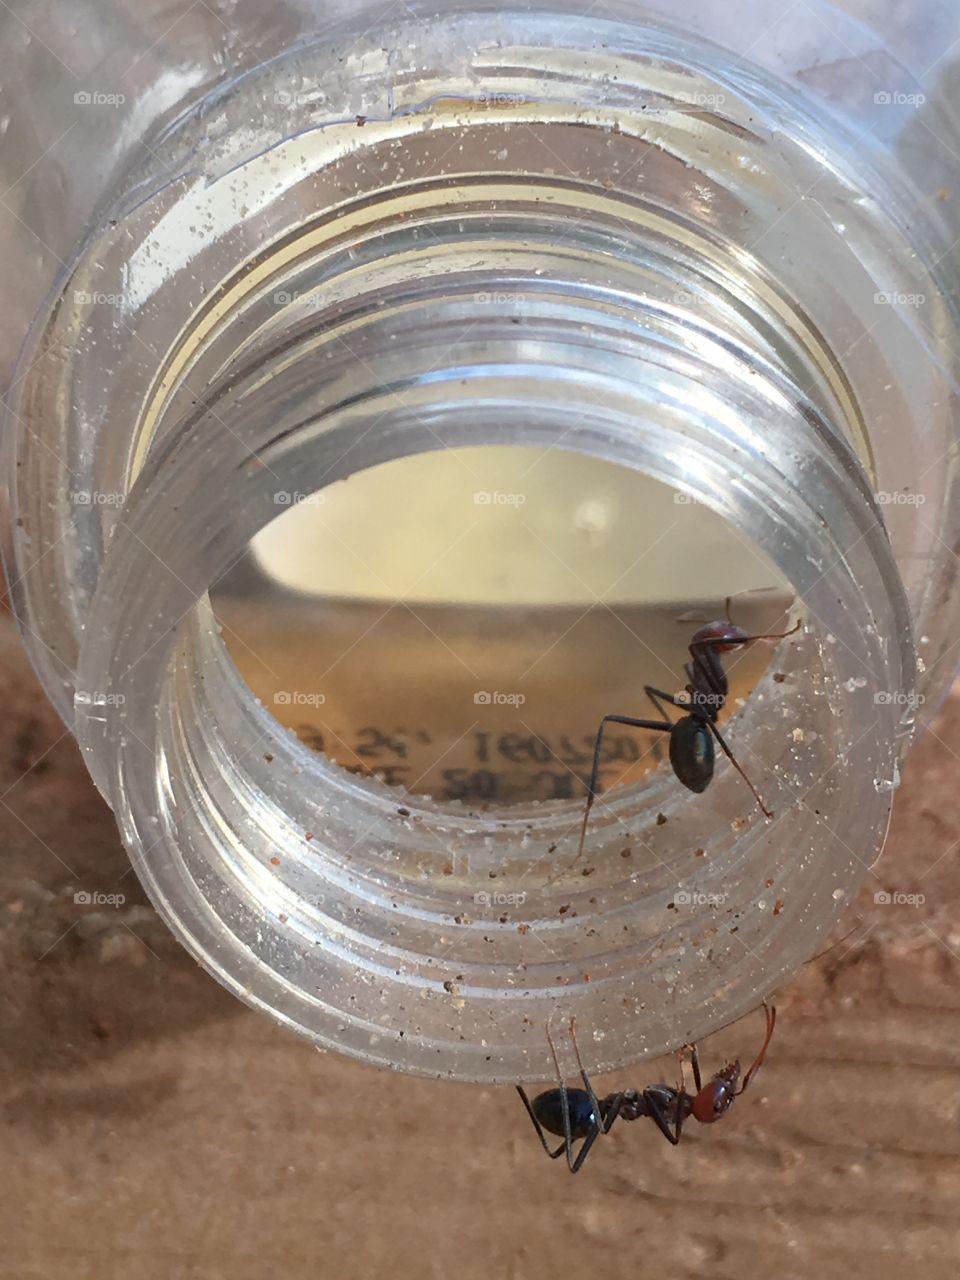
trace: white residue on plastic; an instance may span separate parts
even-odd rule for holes
[[[893,770],[893,775],[891,779],[881,778],[875,779],[874,784],[876,791],[881,794],[895,791],[900,786],[900,774],[898,765],[895,762]]]

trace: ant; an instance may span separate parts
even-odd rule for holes
[[[733,755],[717,726],[718,715],[723,710],[728,692],[728,680],[721,661],[722,656],[756,641],[785,639],[800,630],[802,621],[787,632],[750,635],[730,620],[730,598],[726,602],[727,620],[709,623],[696,632],[688,647],[691,659],[684,667],[688,680],[685,699],[647,685],[643,691],[664,719],[657,721],[640,719],[613,714],[603,717],[596,738],[592,771],[581,831],[578,858],[582,855],[590,812],[596,799],[604,731],[608,723],[670,734],[669,757],[674,773],[682,784],[695,793],[703,793],[713,779],[715,764],[714,738],[745,781],[765,817],[772,818],[757,790]],[[664,703],[687,713],[675,722],[668,718]]]
[[[684,1121],[691,1116],[704,1125],[714,1123],[725,1115],[735,1099],[745,1092],[762,1063],[772,1038],[776,1021],[776,1008],[764,1002],[766,1034],[760,1051],[740,1083],[741,1065],[739,1059],[726,1065],[704,1084],[696,1045],[683,1046],[690,1049],[695,1093],[686,1092],[683,1076],[683,1049],[679,1053],[681,1079],[677,1088],[661,1083],[640,1090],[626,1089],[599,1099],[584,1068],[576,1038],[575,1021],[570,1020],[570,1034],[584,1088],[568,1088],[563,1080],[556,1048],[547,1026],[547,1036],[560,1086],[540,1094],[531,1102],[522,1086],[517,1089],[543,1148],[552,1160],[565,1153],[569,1171],[575,1174],[579,1171],[597,1138],[608,1133],[616,1120],[633,1121],[643,1117],[651,1118],[665,1138],[674,1146],[679,1144]],[[550,1150],[545,1131],[564,1139],[555,1151]],[[573,1144],[581,1139],[583,1144],[574,1156]]]

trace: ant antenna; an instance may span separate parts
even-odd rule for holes
[[[554,1062],[558,1080],[562,1083],[563,1078],[556,1048],[550,1030],[549,1021],[545,1025],[546,1036]]]
[[[763,1005],[766,1017],[766,1035],[760,1051],[744,1078],[743,1083],[735,1096],[738,1096],[746,1091],[751,1080],[762,1064],[773,1035],[776,1022],[776,1007],[768,1005],[764,1000]]]
[[[575,861],[579,860],[582,856],[584,848],[590,813],[593,806],[593,796],[591,793],[588,798],[585,808],[582,822],[577,854]]]

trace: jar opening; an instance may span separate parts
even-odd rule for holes
[[[315,494],[278,493],[282,513],[253,540],[250,554],[217,583],[211,597],[227,651],[259,700],[304,743],[349,769],[413,794],[489,810],[521,803],[586,798],[597,728],[606,713],[661,718],[642,692],[647,684],[684,696],[690,637],[703,625],[728,612],[750,635],[777,630],[793,599],[776,567],[710,510],[684,493],[632,471],[566,451],[476,447],[429,453],[374,467]],[[665,736],[623,728],[608,736],[600,782],[603,790],[637,781],[667,758]],[[731,709],[744,702],[770,660],[772,650],[759,644],[728,658]]]

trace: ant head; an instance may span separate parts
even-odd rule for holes
[[[744,644],[748,638],[748,633],[741,628],[728,621],[717,621],[708,624],[699,630],[693,638],[694,643],[701,641],[712,641],[711,648],[717,653],[725,653],[730,652]]]
[[[722,1069],[702,1088],[693,1100],[691,1111],[695,1119],[702,1123],[712,1123],[720,1119],[729,1109],[736,1096],[740,1073],[740,1062],[736,1061]]]

